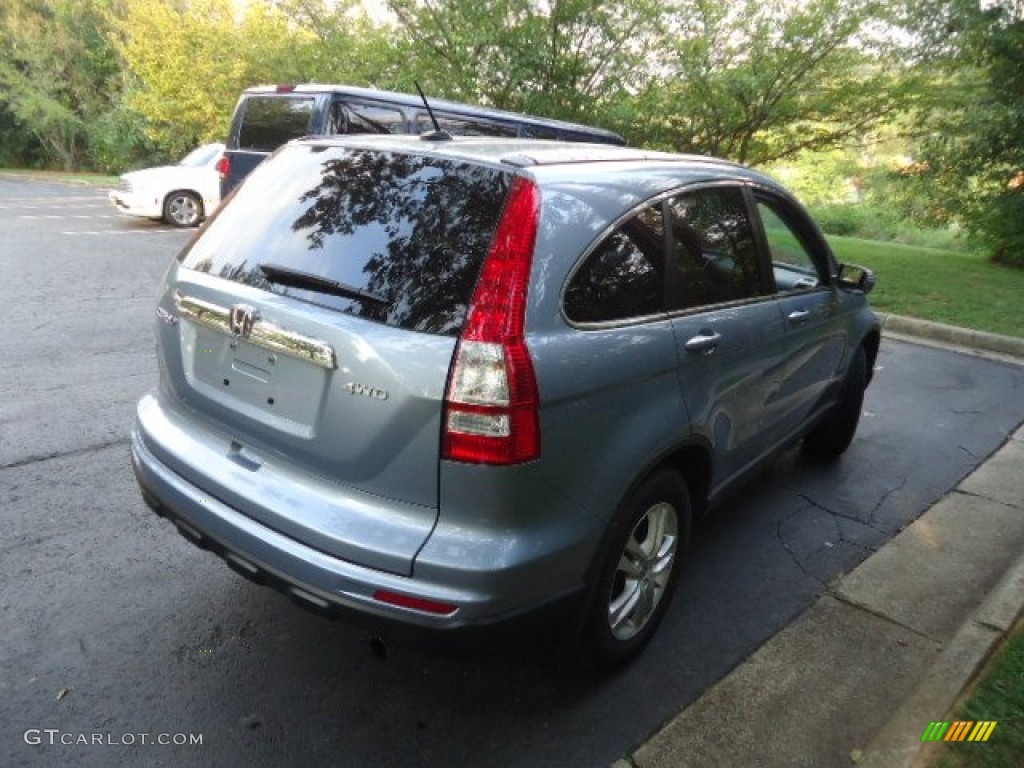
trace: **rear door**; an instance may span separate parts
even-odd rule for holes
[[[313,133],[316,129],[316,108],[318,99],[317,95],[288,93],[269,94],[246,94],[239,103],[232,128],[233,135],[227,144],[229,148],[225,153],[229,163],[228,175],[222,181],[221,188],[222,198],[228,194],[272,152],[292,139]]]
[[[778,365],[781,359],[783,328],[776,303],[755,244],[754,228],[741,186],[726,184],[683,191],[667,200],[671,262],[671,297],[672,324],[680,350],[679,381],[693,430],[705,438],[713,454],[712,492],[743,471],[772,445],[778,417],[771,400],[778,386]]]

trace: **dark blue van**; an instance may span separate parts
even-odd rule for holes
[[[292,139],[307,135],[340,134],[417,134],[433,130],[433,124],[422,99],[415,95],[340,85],[303,84],[250,87],[243,92],[236,106],[223,157],[219,164],[222,199],[230,192],[272,151]],[[614,132],[584,125],[442,100],[430,99],[430,106],[442,129],[453,135],[520,137],[624,145],[624,139]]]

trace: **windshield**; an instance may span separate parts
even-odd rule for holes
[[[197,148],[184,157],[178,164],[185,167],[197,168],[206,166],[212,163],[220,154],[224,148],[222,144],[209,144]]]
[[[460,332],[481,265],[497,227],[508,183],[507,174],[497,169],[430,156],[300,144],[286,147],[257,169],[239,189],[235,199],[210,222],[205,233],[180,255],[182,266],[396,327],[451,336]]]

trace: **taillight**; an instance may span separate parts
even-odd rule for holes
[[[482,267],[458,345],[446,396],[442,452],[444,459],[489,464],[515,464],[535,459],[540,455],[539,398],[533,365],[524,337],[526,301],[539,215],[539,192],[533,182],[517,177],[513,181],[492,245]]]
[[[230,158],[224,153],[218,161],[216,165],[216,169],[221,179],[226,179],[230,171]]]

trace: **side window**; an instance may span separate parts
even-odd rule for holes
[[[811,250],[805,244],[805,239],[786,221],[793,218],[794,214],[780,215],[780,208],[764,200],[758,200],[757,207],[770,253],[776,288],[780,292],[814,288],[821,284],[822,275]]]
[[[398,110],[372,105],[337,101],[332,104],[330,126],[328,132],[332,134],[397,134],[406,133],[404,115]]]
[[[456,136],[489,136],[516,137],[518,133],[518,126],[494,123],[479,119],[454,117],[449,115],[437,114],[439,127]],[[418,113],[416,120],[419,133],[433,131],[433,124],[429,116],[425,113]]]
[[[566,292],[565,310],[568,317],[575,322],[604,322],[644,317],[665,312],[664,252],[664,223],[660,204],[646,208],[618,227],[597,246],[574,276]]]
[[[687,309],[756,297],[764,293],[750,218],[742,193],[738,188],[716,187],[687,192],[670,199],[672,265],[673,309]]]
[[[534,138],[554,140],[560,138],[557,131],[553,128],[545,126],[528,124],[521,125],[520,135],[525,138]],[[587,140],[583,137],[565,137],[569,140]]]

